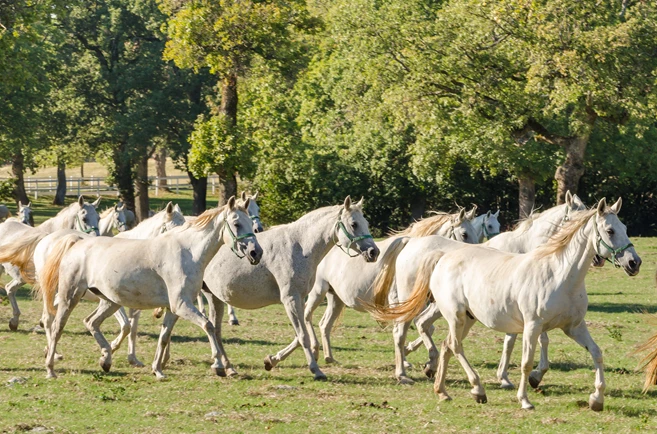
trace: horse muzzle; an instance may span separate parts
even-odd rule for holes
[[[636,255],[632,255],[634,256],[622,265],[623,269],[628,276],[635,276],[639,273],[642,262],[641,258]]]
[[[258,245],[249,248],[246,255],[249,261],[252,265],[257,265],[260,261],[262,257],[263,252],[262,248]]]
[[[380,253],[380,251],[376,245],[375,246],[365,249],[362,253],[363,257],[365,258],[366,262],[376,262]]]
[[[605,264],[605,259],[600,256],[596,254],[593,258],[592,261],[592,266],[599,268],[603,267]]]

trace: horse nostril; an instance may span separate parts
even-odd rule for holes
[[[629,263],[630,268],[634,269],[635,268],[637,264],[636,261],[632,260],[630,260]]]
[[[249,255],[254,259],[257,257],[257,253],[254,248],[254,250],[249,251]]]

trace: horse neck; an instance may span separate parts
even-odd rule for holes
[[[485,219],[486,215],[482,213],[482,215],[475,217],[471,222],[471,223],[476,234],[477,238],[479,241],[479,243],[482,243],[484,239],[484,231],[483,226],[485,223]]]
[[[100,236],[112,236],[113,234],[112,232],[114,220],[114,213],[110,213],[104,217],[99,220],[99,232]]]
[[[163,220],[154,216],[150,218],[145,220],[129,231],[125,231],[118,234],[117,237],[121,238],[136,239],[148,239],[153,238],[157,236],[162,232]]]
[[[562,252],[555,254],[561,256],[557,262],[557,269],[555,274],[563,276],[563,280],[568,280],[572,282],[571,288],[576,291],[584,287],[583,284],[587,273],[591,265],[595,253],[595,237],[594,232],[595,218],[590,218],[586,224],[581,228],[576,233]]]
[[[194,262],[199,263],[203,270],[208,265],[211,259],[215,256],[219,249],[224,243],[222,230],[225,223],[223,212],[221,215],[214,218],[203,228],[199,228],[191,225],[180,230],[169,232],[170,236],[176,237],[182,246],[190,251]]]
[[[435,234],[446,238],[451,238],[453,231],[451,220],[448,220],[443,224]]]
[[[76,213],[71,207],[69,207],[59,213],[54,217],[43,222],[39,227],[40,230],[47,233],[51,233],[61,229],[75,229],[74,221]]]
[[[335,206],[313,211],[290,225],[290,231],[296,235],[297,242],[301,247],[304,255],[317,264],[321,261],[335,244],[337,239],[336,230],[336,224],[341,206]]]

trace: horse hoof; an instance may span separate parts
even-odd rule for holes
[[[53,372],[48,372],[46,376],[46,379],[56,379],[57,377],[57,375]]]
[[[264,366],[265,370],[270,371],[271,371],[274,366],[273,360],[272,359],[269,355],[265,357],[264,362]]]
[[[408,377],[406,376],[401,376],[397,378],[399,386],[400,385],[413,385],[414,383],[414,381]]]
[[[55,354],[55,359],[56,361],[60,361],[64,359],[64,356],[62,354],[56,353]]]
[[[217,367],[212,369],[214,370],[214,371],[217,376],[222,377],[226,377],[226,369],[223,367]]]
[[[436,373],[436,371],[431,368],[428,362],[426,365],[425,363],[424,371],[425,375],[429,378],[434,378]]]
[[[523,404],[522,402],[522,409],[525,410],[533,410],[536,408],[532,404],[528,402],[524,402]]]
[[[326,375],[321,372],[319,372],[314,374],[314,380],[317,381],[327,381],[327,379]]]
[[[12,318],[9,322],[9,327],[11,331],[17,331],[18,329],[18,323],[19,323],[18,319],[16,319]]]
[[[438,393],[439,401],[451,401],[452,399],[448,394],[444,393]]]
[[[413,365],[410,363],[406,361],[404,361],[403,364],[405,369],[413,369]]]
[[[230,323],[231,326],[238,326],[240,325],[238,320],[231,320]]]
[[[161,381],[166,379],[166,377],[163,373],[154,371],[153,373],[156,377],[157,380]]]
[[[130,365],[136,368],[141,368],[145,366],[141,361],[135,358],[128,358],[128,361]]]
[[[487,398],[486,394],[477,394],[473,393],[471,394],[474,400],[478,403],[483,404],[487,403]]]
[[[589,406],[592,411],[594,411],[598,412],[603,410],[604,406],[603,402],[600,402],[596,400],[593,396],[590,396],[589,401]]]
[[[537,389],[539,387],[541,380],[536,378],[531,374],[530,374],[528,378],[528,381],[530,385],[533,389]]]
[[[325,362],[328,363],[333,363],[337,364],[338,362],[334,359],[332,357],[328,357],[328,356],[324,358]]]
[[[43,329],[45,329],[44,324],[42,320],[39,321],[39,326]]]
[[[509,390],[511,389],[515,389],[515,386],[509,381],[505,379],[503,379],[499,381],[501,381],[500,388]]]
[[[226,369],[226,373],[227,377],[231,378],[236,377],[239,375],[237,371],[233,368],[231,367]]]

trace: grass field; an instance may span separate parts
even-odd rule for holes
[[[448,387],[453,401],[440,403],[433,394],[432,384],[419,369],[426,360],[426,350],[409,355],[409,361],[417,367],[408,373],[417,381],[414,386],[399,386],[394,379],[391,330],[383,329],[367,316],[348,310],[332,335],[337,365],[320,364],[330,381],[314,382],[300,350],[268,373],[263,367],[263,356],[277,352],[291,341],[294,334],[281,305],[254,311],[238,311],[241,327],[224,326],[225,349],[241,376],[230,379],[214,377],[210,371],[210,347],[202,330],[181,320],[174,331],[171,361],[165,372],[169,379],[158,382],[148,368],[132,368],[127,364],[125,347],[115,355],[111,373],[105,374],[98,365],[99,349],[81,321],[95,306],[84,302],[74,311],[58,348],[66,357],[55,364],[59,379],[46,381],[43,354],[45,335],[33,329],[40,316],[40,303],[30,299],[28,287],[18,293],[22,314],[18,332],[10,332],[7,324],[12,312],[6,300],[0,306],[0,432],[111,432],[142,433],[195,432],[311,432],[315,433],[444,432],[545,432],[566,433],[657,431],[657,387],[642,395],[643,374],[635,372],[639,358],[631,352],[657,328],[649,323],[649,313],[657,312],[657,296],[654,279],[657,257],[657,238],[640,238],[632,240],[644,262],[640,275],[632,279],[611,266],[591,270],[587,279],[590,306],[587,318],[592,335],[604,352],[607,387],[604,412],[594,413],[587,408],[588,395],[593,391],[594,374],[589,354],[558,331],[551,332],[550,355],[551,367],[539,391],[529,392],[537,410],[530,412],[520,410],[513,391],[499,389],[495,374],[504,336],[476,324],[463,347],[487,387],[488,404],[476,404],[470,397],[470,386],[460,365],[452,358],[448,375]],[[161,322],[143,312],[137,354],[150,367]],[[512,357],[511,379],[519,382],[520,344]],[[103,327],[112,339],[119,328],[112,318]],[[436,337],[444,338],[444,323],[437,322]],[[37,218],[46,207],[45,202],[35,204]],[[316,324],[324,310],[321,306],[315,316]],[[185,210],[189,202],[180,201]]]

